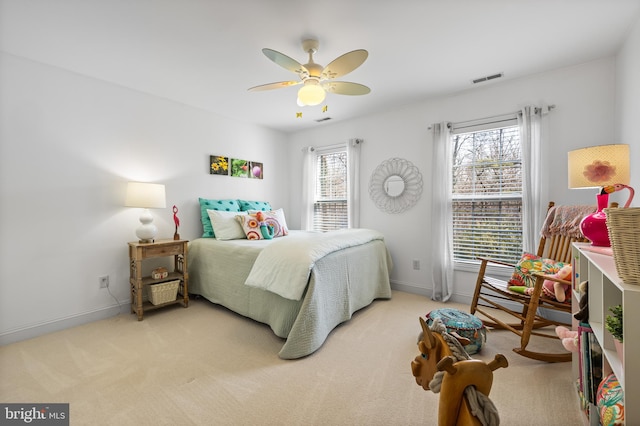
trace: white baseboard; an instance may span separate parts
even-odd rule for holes
[[[405,283],[395,280],[391,280],[391,286],[392,290],[395,290],[413,294],[417,294],[422,296],[429,297],[431,296],[431,289],[427,289],[422,287],[419,287],[411,283]]]
[[[119,305],[114,304],[103,308],[66,317],[27,326],[21,328],[8,331],[0,334],[0,346],[2,346],[21,341],[33,338],[46,334],[63,330],[69,328],[108,318],[122,313],[126,313],[130,312],[130,300],[125,301],[120,301]]]

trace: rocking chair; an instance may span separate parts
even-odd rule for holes
[[[540,308],[566,313],[569,321],[571,312],[571,297],[563,303],[545,295],[543,291],[543,283],[545,279],[571,286],[571,282],[540,273],[534,273],[532,277],[533,285],[530,294],[522,294],[509,290],[509,282],[484,275],[488,265],[493,264],[515,267],[515,265],[480,257],[481,264],[470,309],[471,314],[479,314],[486,327],[506,329],[520,336],[520,346],[513,349],[514,352],[526,357],[547,362],[565,362],[571,360],[571,352],[555,353],[535,352],[527,349],[531,336],[538,336],[558,339],[555,333],[535,331],[541,328],[561,325],[571,328],[570,321],[565,322],[544,317]],[[536,254],[538,258],[551,259],[557,262],[571,263],[571,246],[573,242],[588,241],[579,233],[579,225],[581,218],[596,210],[588,206],[556,206],[550,202],[540,242]],[[496,317],[499,311],[517,318],[516,322],[506,322]],[[485,308],[493,308],[493,311]]]

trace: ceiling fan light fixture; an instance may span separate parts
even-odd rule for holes
[[[298,92],[298,101],[301,105],[312,106],[317,105],[323,102],[326,96],[325,90],[319,85],[317,81],[311,80],[307,80],[302,88]]]

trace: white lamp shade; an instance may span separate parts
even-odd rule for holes
[[[125,206],[130,207],[153,208],[166,208],[165,186],[161,184],[146,183],[138,182],[128,182]]]
[[[315,84],[309,81],[298,91],[298,101],[303,105],[313,106],[321,103],[325,99],[326,93],[322,87],[316,83]]]
[[[130,207],[135,207],[144,208],[139,219],[141,224],[136,230],[136,234],[141,243],[148,243],[153,242],[158,231],[157,227],[153,223],[153,217],[148,209],[151,208],[166,208],[165,186],[161,184],[157,184],[136,182],[128,182],[125,206]]]
[[[630,174],[629,145],[623,144],[610,144],[578,149],[568,152],[568,184],[569,188],[590,188],[618,184],[628,185],[630,182]]]

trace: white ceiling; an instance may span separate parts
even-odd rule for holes
[[[322,125],[314,120],[331,116],[333,122],[385,110],[429,98],[472,88],[471,79],[503,71],[503,81],[580,63],[615,54],[640,14],[640,0],[208,0],[0,0],[0,47],[5,52],[190,105],[224,116],[289,132]],[[313,59],[324,66],[348,50],[367,49],[370,56],[362,66],[339,80],[365,84],[373,90],[366,96],[327,95],[327,113],[322,113],[321,106],[300,108],[295,104],[298,86],[263,92],[247,92],[248,87],[298,78],[266,58],[261,51],[265,46],[283,53],[304,64],[308,61],[300,40],[311,37],[318,38],[321,47]],[[296,118],[296,112],[303,112],[302,118]]]

